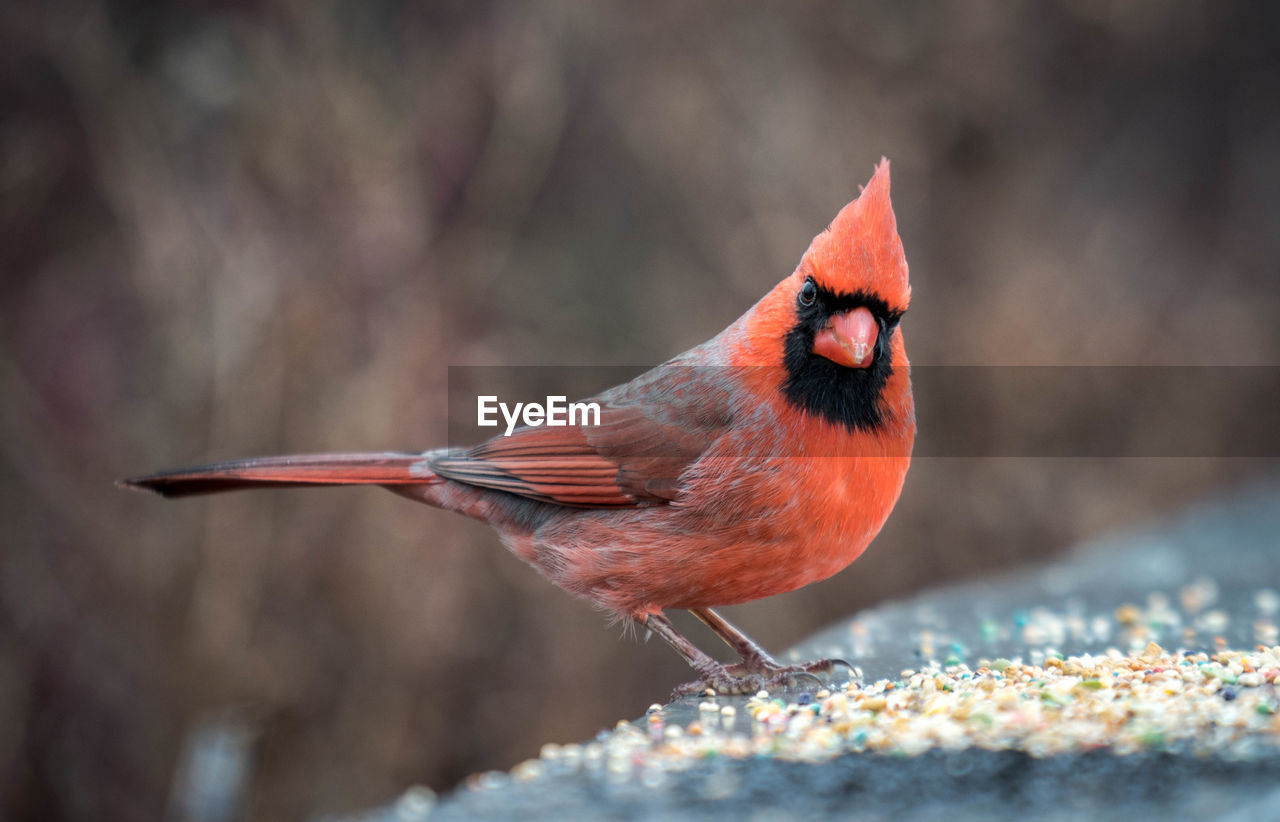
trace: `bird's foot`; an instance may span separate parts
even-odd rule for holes
[[[829,674],[842,667],[848,670],[851,675],[855,672],[854,666],[848,661],[837,658],[821,659],[809,662],[786,665],[779,664],[771,658],[745,659],[744,662],[730,668],[741,668],[746,671],[772,675]]]
[[[782,665],[767,657],[760,657],[729,665],[720,665],[700,671],[702,678],[679,686],[673,691],[672,698],[676,699],[701,694],[710,689],[721,695],[741,695],[782,688],[797,687],[800,682],[808,680],[820,687],[825,687],[830,683],[817,674],[830,674],[838,668],[843,667],[853,673],[854,669],[849,662],[839,659],[824,659],[806,663]]]
[[[741,666],[734,666],[719,666],[718,670],[702,672],[701,678],[676,687],[672,693],[672,699],[677,700],[688,696],[701,695],[708,691],[713,691],[717,694],[728,695],[754,694],[770,686],[769,677],[755,673],[740,673],[733,670]]]

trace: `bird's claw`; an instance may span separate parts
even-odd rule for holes
[[[672,695],[673,700],[704,693],[709,689],[720,695],[734,695],[753,694],[762,691],[796,686],[797,679],[810,679],[819,687],[826,687],[829,683],[817,674],[831,672],[836,668],[842,666],[854,673],[854,667],[849,662],[839,659],[823,659],[811,662],[788,665],[780,665],[773,661],[757,660],[729,665],[722,665],[712,670],[704,671],[701,679],[686,683],[674,689]]]
[[[721,695],[734,695],[753,694],[767,687],[767,678],[757,674],[736,675],[722,667],[720,671],[705,675],[701,678],[678,686],[672,692],[672,701],[691,696],[700,695],[709,690]]]
[[[826,658],[807,663],[802,666],[809,672],[814,672],[833,673],[836,668],[843,667],[848,670],[851,678],[856,678],[857,674],[857,670],[853,664],[846,660],[841,658]]]

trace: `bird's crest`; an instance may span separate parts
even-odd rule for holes
[[[811,275],[819,287],[836,294],[862,293],[878,297],[894,310],[905,311],[911,301],[907,265],[890,199],[890,177],[889,160],[882,158],[869,182],[858,197],[843,208],[825,231],[814,238],[796,273],[799,280]]]

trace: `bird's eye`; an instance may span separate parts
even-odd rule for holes
[[[807,278],[804,283],[798,295],[798,301],[801,306],[807,307],[813,305],[817,296],[817,288],[813,280]]]

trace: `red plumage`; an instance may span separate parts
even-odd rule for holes
[[[890,202],[888,161],[882,161],[868,185],[811,244],[796,270],[721,334],[634,380],[593,398],[601,407],[600,425],[522,428],[467,450],[262,458],[212,465],[127,480],[125,484],[173,496],[250,487],[326,484],[377,484],[422,502],[492,524],[511,550],[562,588],[658,632],[696,668],[703,684],[727,691],[746,690],[830,665],[781,666],[710,609],[786,592],[834,574],[858,557],[878,532],[900,494],[916,432],[908,365],[898,321],[910,302],[908,271]],[[741,665],[721,666],[676,633],[661,611],[688,608],[720,634],[743,658]]]

